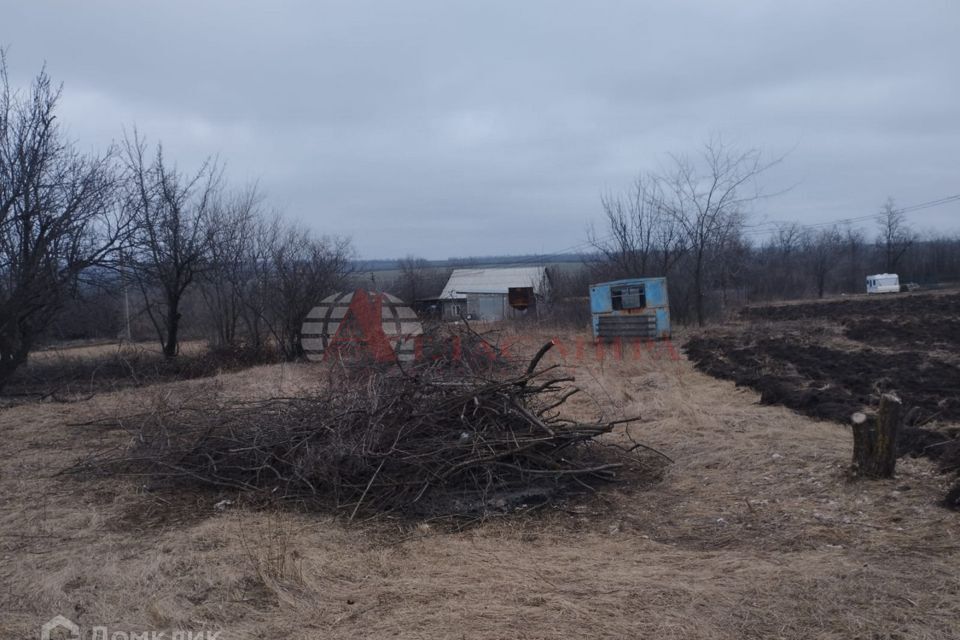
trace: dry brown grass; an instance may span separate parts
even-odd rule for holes
[[[67,426],[105,413],[128,412],[144,404],[146,394],[162,394],[172,401],[213,392],[244,399],[302,392],[318,383],[312,365],[270,365],[220,377],[116,392],[73,404],[29,404],[0,411],[0,638],[34,638],[41,623],[59,612],[86,625],[106,625],[115,630],[225,629],[219,638],[636,638],[960,638],[960,516],[935,506],[947,482],[924,460],[902,460],[895,480],[852,484],[845,477],[852,439],[843,427],[809,420],[782,408],[757,406],[755,394],[695,372],[688,362],[646,358],[640,361],[568,362],[597,403],[580,398],[571,410],[641,413],[646,420],[635,428],[638,438],[670,454],[676,461],[662,481],[651,487],[620,486],[592,501],[532,518],[492,521],[459,533],[426,523],[412,529],[386,520],[348,527],[319,514],[250,511],[231,505],[213,506],[221,496],[202,494],[175,499],[144,492],[136,483],[78,481],[52,475],[94,448],[124,445],[125,433]]]
[[[135,356],[141,354],[161,355],[162,351],[157,341],[139,342],[113,341],[79,341],[62,345],[54,345],[32,352],[30,356],[31,361],[42,361],[50,359],[75,358],[94,358],[113,354],[119,352],[129,356]],[[207,342],[202,340],[181,341],[180,352],[184,354],[196,354],[207,348]]]

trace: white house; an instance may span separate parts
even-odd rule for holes
[[[544,301],[549,295],[550,282],[546,266],[487,268],[479,269],[457,269],[453,271],[438,300],[442,307],[442,318],[453,319],[463,316],[474,320],[494,321],[537,313],[537,304]]]

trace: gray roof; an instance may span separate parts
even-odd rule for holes
[[[453,271],[440,297],[445,298],[455,298],[470,293],[492,293],[507,294],[510,287],[532,287],[535,294],[542,294],[547,283],[546,268],[541,266],[527,267],[494,268],[480,269],[457,269]]]

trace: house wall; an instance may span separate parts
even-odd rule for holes
[[[498,321],[504,319],[507,302],[507,296],[504,294],[467,294],[467,311],[470,317],[475,320],[489,322]]]
[[[471,293],[466,295],[466,312],[470,319],[485,322],[492,322],[529,317],[537,313],[536,300],[525,310],[514,309],[509,303],[507,294],[491,293]]]
[[[442,319],[450,321],[457,320],[463,315],[467,313],[467,300],[444,300],[442,303]]]

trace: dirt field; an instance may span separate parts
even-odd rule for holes
[[[745,309],[742,314],[746,319],[777,321],[804,320],[826,320],[843,324],[846,337],[854,340],[901,348],[905,345],[947,349],[960,345],[960,294],[953,292],[937,293],[887,294],[876,296],[857,296],[846,299],[789,304],[756,306]]]
[[[845,474],[852,446],[849,430],[832,422],[812,420],[783,407],[759,405],[757,392],[698,372],[688,361],[641,354],[640,360],[580,360],[568,349],[567,362],[603,411],[644,416],[634,434],[676,460],[659,482],[616,486],[592,500],[533,516],[495,520],[457,532],[429,523],[413,526],[382,520],[350,525],[314,513],[250,511],[219,502],[232,496],[204,493],[178,498],[146,492],[136,481],[80,480],[56,474],[83,454],[128,443],[126,433],[72,425],[95,417],[136,412],[156,401],[175,402],[215,394],[243,399],[300,393],[316,383],[317,365],[274,365],[208,378],[105,393],[75,402],[23,403],[0,412],[0,638],[37,638],[40,624],[59,613],[79,622],[88,634],[95,625],[128,632],[222,630],[219,638],[809,638],[913,639],[960,638],[960,515],[935,505],[949,482],[928,459],[901,459],[894,481],[849,482]],[[598,407],[582,397],[575,409],[589,415]]]
[[[765,403],[781,403],[814,417],[830,419],[845,423],[853,412],[876,406],[880,392],[890,390],[898,392],[917,423],[954,422],[960,418],[960,403],[956,394],[960,387],[960,293],[945,294],[905,295],[812,303],[760,306],[743,310],[743,321],[711,329],[689,340],[684,349],[702,371],[759,390]]]

